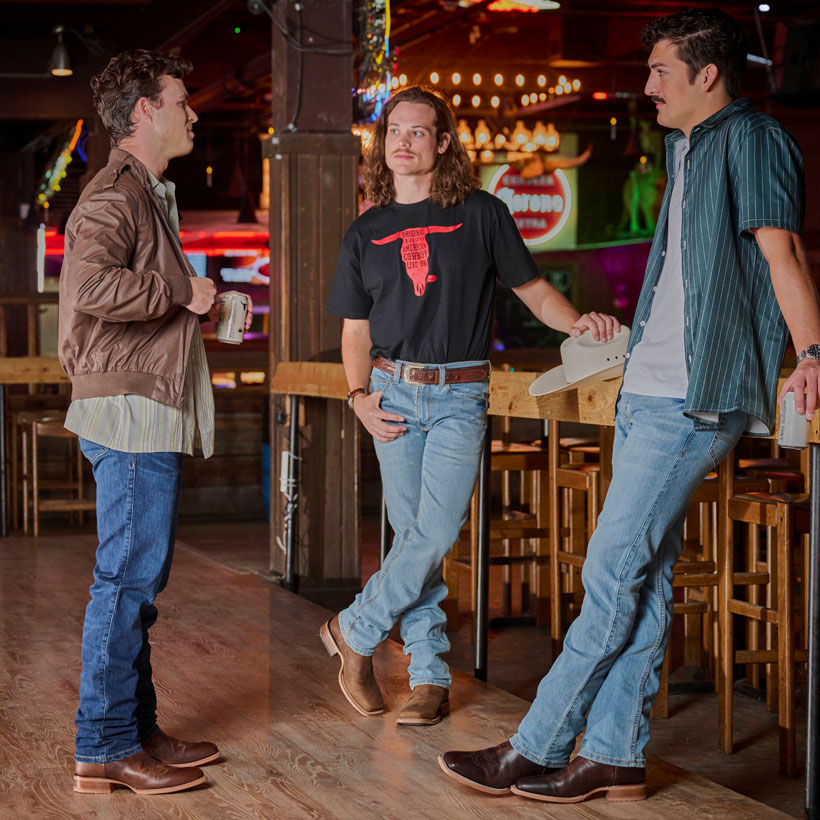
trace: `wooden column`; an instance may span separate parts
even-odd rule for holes
[[[263,146],[270,163],[270,248],[271,254],[270,373],[282,361],[340,361],[341,321],[325,312],[342,238],[357,213],[357,180],[360,143],[350,132],[352,104],[352,55],[335,56],[296,51],[275,25],[273,29],[273,136]],[[346,605],[360,587],[359,532],[359,424],[344,402],[304,398],[300,409],[299,515],[296,568],[299,592],[334,609]],[[314,0],[304,5],[300,22],[291,4],[275,4],[276,20],[305,45],[334,39],[338,49],[348,42],[352,24],[350,0]],[[281,452],[287,448],[288,402],[273,394],[271,408],[271,571],[282,572],[285,564],[282,550],[284,497],[279,490]]]

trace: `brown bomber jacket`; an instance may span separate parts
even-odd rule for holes
[[[59,286],[59,359],[72,383],[72,399],[136,393],[168,405],[179,406],[193,332],[198,324],[198,317],[183,307],[193,298],[189,278],[195,275],[170,224],[153,191],[145,168],[135,157],[120,148],[112,148],[107,165],[86,186],[66,225],[64,257]]]

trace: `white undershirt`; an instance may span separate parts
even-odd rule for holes
[[[667,241],[663,267],[657,284],[648,320],[644,324],[643,335],[631,352],[624,375],[623,390],[634,394],[684,399],[688,389],[688,374],[685,361],[684,336],[684,299],[681,245],[684,180],[683,163],[689,149],[689,141],[684,139],[676,143],[675,174],[669,204],[667,224]]]

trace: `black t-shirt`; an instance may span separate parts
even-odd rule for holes
[[[540,275],[540,270],[526,247],[506,206],[497,197],[477,190],[462,204],[444,208],[428,200],[411,204],[392,203],[383,208],[373,207],[355,220],[344,238],[327,308],[330,313],[349,319],[370,319],[371,356],[435,364],[486,359],[489,353],[496,281],[507,287],[522,286]]]

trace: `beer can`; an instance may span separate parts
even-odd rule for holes
[[[808,439],[810,427],[810,422],[806,420],[805,414],[800,414],[795,411],[794,392],[789,392],[784,396],[780,409],[780,421],[778,439],[778,444],[781,448],[790,449],[805,449],[808,445]]]
[[[217,327],[217,338],[219,342],[230,344],[239,344],[243,342],[248,300],[247,296],[237,292],[227,292],[222,297],[222,308]]]

